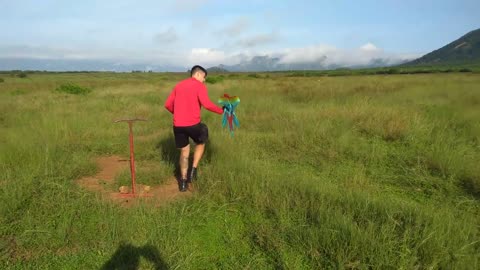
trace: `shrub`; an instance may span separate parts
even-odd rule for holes
[[[3,83],[5,80],[2,78],[0,78],[0,83]]]
[[[61,85],[55,89],[57,92],[61,92],[69,94],[81,95],[85,95],[91,92],[92,90],[88,88],[87,88],[72,84],[63,84]]]
[[[17,77],[22,78],[26,78],[27,77],[27,73],[23,72],[22,72],[18,74],[17,73]]]

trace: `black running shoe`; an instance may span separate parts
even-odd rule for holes
[[[191,182],[196,181],[197,179],[197,168],[193,167],[192,168],[188,176],[188,181]]]
[[[188,183],[187,179],[180,179],[178,182],[179,186],[179,190],[180,192],[184,192],[187,191],[188,187]]]

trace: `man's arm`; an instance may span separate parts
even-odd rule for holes
[[[175,88],[174,88],[168,97],[165,103],[165,107],[169,112],[173,114],[174,112],[174,108],[175,92]]]
[[[207,88],[203,85],[201,86],[204,86],[200,88],[198,92],[198,97],[201,105],[207,109],[208,110],[218,114],[222,114],[223,113],[223,109],[217,106],[213,103],[210,100],[207,93]]]

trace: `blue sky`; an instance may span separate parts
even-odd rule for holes
[[[234,64],[257,55],[281,56],[283,62],[303,62],[314,61],[326,54],[331,61],[355,64],[380,56],[395,59],[416,57],[443,46],[472,30],[480,28],[480,1],[429,1],[392,0],[388,1],[259,1],[251,0],[235,1],[201,0],[157,1],[109,0],[99,1],[26,0],[6,1],[0,0],[0,28],[2,32],[0,43],[0,57],[19,58],[109,60],[121,63],[166,63],[179,66],[187,66],[197,63],[207,65]]]

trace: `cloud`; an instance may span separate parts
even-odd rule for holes
[[[183,62],[176,64],[180,64],[190,66],[198,64],[206,66],[214,66],[222,64],[227,65],[234,65],[242,62],[243,61],[247,61],[256,56],[258,54],[254,54],[247,52],[237,53],[239,52],[228,52],[221,50],[209,48],[192,48],[185,59],[187,60],[182,60]]]
[[[262,45],[264,45],[275,42],[279,40],[279,38],[278,34],[274,33],[266,33],[262,34],[259,34],[244,38],[237,41],[236,44],[237,45],[241,47],[247,48],[256,47]]]
[[[280,58],[280,63],[290,64],[303,63],[311,63],[320,61],[324,61],[327,55],[332,55],[338,50],[334,47],[326,45],[319,45],[317,46],[311,46],[307,47],[290,49],[286,49],[282,54],[283,54]]]
[[[222,51],[209,48],[192,48],[187,58],[187,63],[190,65],[198,64],[205,65],[216,65],[224,62],[226,58],[226,54]]]
[[[153,39],[154,39],[155,42],[162,44],[168,43],[172,43],[178,41],[178,36],[174,28],[172,27],[169,28],[169,29],[163,32],[156,34]]]
[[[230,37],[236,37],[244,33],[249,28],[250,24],[250,23],[247,18],[240,18],[235,21],[229,25],[219,31],[217,31],[218,34],[223,35]]]
[[[417,57],[417,55],[407,54],[401,54],[387,53],[373,44],[372,43],[368,43],[356,49],[342,49],[327,45],[318,45],[300,48],[286,49],[281,52],[280,63],[289,64],[296,64],[322,62],[326,65],[354,66],[361,65],[367,65],[378,59],[382,59],[387,64],[392,64]]]
[[[320,64],[324,66],[358,66],[367,65],[380,61],[386,65],[393,64],[419,57],[421,55],[410,54],[388,53],[373,44],[369,43],[355,49],[343,49],[328,45],[316,45],[294,48],[265,51],[251,49],[223,50],[205,47],[204,48],[178,49],[154,48],[138,50],[102,48],[95,47],[87,48],[73,48],[30,46],[0,46],[0,58],[36,59],[67,60],[87,60],[110,61],[123,64],[158,64],[182,67],[187,67],[197,64],[208,66],[213,66],[221,64],[232,65],[250,61],[256,56],[261,55],[279,59],[278,64],[296,65],[307,64]]]
[[[375,45],[371,43],[368,43],[360,47],[361,50],[368,51],[377,51],[379,50]]]

